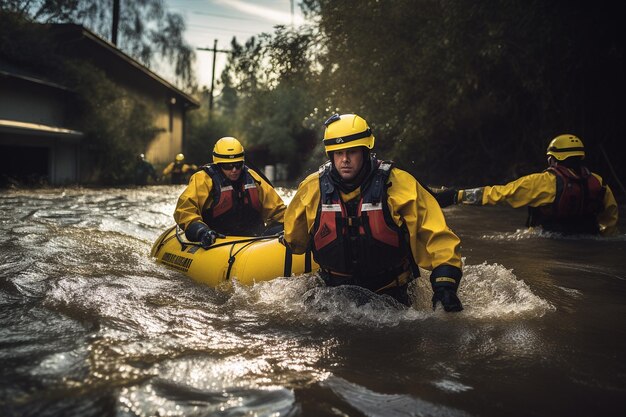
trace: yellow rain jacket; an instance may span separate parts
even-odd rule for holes
[[[181,173],[185,174],[189,172],[189,171],[193,171],[197,170],[197,166],[193,164],[189,164],[183,163],[185,164],[182,164],[180,169]],[[176,165],[175,161],[170,163],[163,169],[162,173],[164,176],[169,174],[173,172]]]
[[[171,162],[169,165],[164,168],[162,172],[163,176],[171,175],[170,179],[172,184],[183,184],[187,183],[187,178],[195,172],[198,168],[195,164],[191,164]]]
[[[505,185],[488,186],[471,189],[459,190],[458,197],[458,202],[465,204],[478,205],[488,205],[507,204],[513,208],[517,208],[525,206],[536,207],[547,205],[554,203],[557,191],[556,175],[549,171],[527,175]],[[611,190],[608,185],[604,184],[602,179],[599,175],[591,173],[598,179],[605,189],[603,204],[604,208],[597,216],[600,233],[606,236],[617,234],[618,206]]]
[[[460,255],[460,239],[448,228],[442,211],[434,197],[420,185],[412,175],[397,168],[392,168],[388,181],[387,202],[392,218],[399,227],[405,224],[409,233],[409,243],[413,258],[420,267],[431,271],[439,266],[447,265],[461,272],[462,263]],[[321,199],[319,173],[315,173],[308,176],[300,185],[285,213],[285,243],[297,254],[304,253],[308,247]],[[457,287],[459,279],[445,276],[431,277],[433,283],[446,283]],[[340,192],[341,199],[345,202],[360,197],[360,188],[347,194]]]
[[[204,222],[202,216],[202,212],[213,204],[213,180],[203,169],[192,175],[188,185],[179,197],[174,214],[174,218],[177,224],[184,230],[193,222]],[[248,171],[256,182],[258,191],[259,199],[262,206],[262,211],[261,216],[266,225],[274,223],[282,223],[286,207],[281,198],[270,184],[263,179],[254,171],[248,168]]]

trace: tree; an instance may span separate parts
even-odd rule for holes
[[[93,182],[109,184],[133,183],[135,157],[144,150],[158,132],[153,123],[154,110],[151,105],[111,82],[102,71],[88,63],[71,61],[65,63],[65,75],[66,83],[73,86],[77,94],[79,114],[75,114],[76,126],[89,138],[88,149],[84,156],[93,160],[89,161],[93,168],[91,178],[85,178],[85,182]]]
[[[603,166],[608,176],[608,165],[601,157],[601,145],[612,154],[624,153],[624,145],[618,140],[626,134],[624,118],[619,116],[620,100],[625,93],[623,27],[617,6],[587,2],[560,2],[497,0],[491,2],[410,0],[383,2],[372,0],[304,0],[307,13],[317,18],[319,31],[320,84],[327,93],[322,109],[359,113],[369,121],[375,131],[378,150],[428,181],[474,185],[507,179],[545,167],[545,147],[551,137],[567,132],[581,135],[588,149],[592,166]],[[626,168],[619,167],[619,176],[626,177]]]
[[[180,15],[166,11],[163,0],[122,0],[119,27],[120,34],[118,47],[148,67],[155,66],[158,57],[164,58],[166,62],[173,62],[173,70],[181,87],[194,88],[195,80],[191,69],[195,54],[192,48],[182,39],[186,24]],[[74,23],[84,25],[107,40],[112,38],[113,0],[6,0],[0,3],[0,11],[18,14],[36,22],[45,23]]]
[[[315,89],[309,84],[312,78],[311,35],[306,32],[297,32],[279,26],[273,34],[264,34],[258,38],[250,38],[243,46],[233,39],[228,63],[221,77],[223,85],[222,96],[219,102],[221,111],[231,117],[233,130],[244,143],[245,148],[259,158],[259,163],[287,163],[290,174],[297,175],[315,143],[315,133],[303,123],[314,104],[314,99],[310,92]]]

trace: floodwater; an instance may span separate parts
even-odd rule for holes
[[[577,237],[567,238],[523,231],[524,211],[486,207],[453,207],[445,209],[449,224],[463,238],[464,276],[459,293],[466,309],[457,315],[431,310],[427,270],[414,287],[414,306],[408,310],[353,288],[322,288],[314,274],[287,278],[229,290],[209,288],[155,262],[149,255],[152,242],[173,222],[171,215],[182,186],[157,186],[141,188],[7,190],[0,192],[0,416],[513,416],[623,416],[626,409],[626,235],[610,239]],[[288,201],[294,190],[279,190]]]

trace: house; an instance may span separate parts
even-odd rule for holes
[[[6,177],[29,178],[39,179],[54,185],[81,182],[89,177],[90,164],[85,159],[86,138],[83,132],[76,130],[72,118],[77,113],[75,91],[49,80],[46,76],[10,63],[0,62],[0,174]],[[79,25],[65,24],[50,26],[62,58],[83,60],[99,68],[117,85],[149,102],[154,110],[154,125],[159,131],[145,151],[147,159],[156,165],[169,163],[177,153],[183,152],[185,143],[185,121],[187,112],[199,107],[198,101],[179,89],[91,31]]]

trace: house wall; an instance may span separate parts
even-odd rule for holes
[[[48,174],[51,176],[50,182],[53,184],[64,184],[76,182],[78,178],[80,169],[80,151],[78,146],[70,143],[63,143],[65,141],[57,140],[51,148],[51,152],[50,156],[51,166]]]
[[[174,160],[176,154],[184,152],[183,142],[184,136],[183,127],[183,113],[182,106],[170,103],[169,105],[164,105],[159,113],[155,117],[155,125],[162,130],[149,145],[146,151],[146,158],[154,164],[159,166],[168,164]]]
[[[0,166],[0,174],[5,181],[9,178],[17,178],[29,181],[45,181],[54,185],[76,182],[79,178],[79,155],[80,137],[79,132],[68,132],[67,115],[72,104],[71,93],[63,88],[4,73],[0,75],[0,121],[0,152],[3,156]]]
[[[46,80],[44,75],[24,75],[14,68],[0,62],[0,145],[24,158],[16,166],[27,165],[29,150],[40,148],[32,154],[37,154],[38,161],[47,160],[46,168],[39,167],[37,172],[47,171],[48,181],[53,184],[71,182],[88,181],[99,176],[91,171],[97,156],[87,139],[81,144],[81,133],[71,130],[72,116],[78,113],[72,92],[63,87]],[[154,139],[144,151],[148,160],[158,168],[171,162],[177,153],[184,152],[184,119],[186,110],[199,107],[194,99],[183,92],[87,29],[77,25],[53,25],[50,35],[56,38],[58,49],[54,51],[65,59],[75,59],[90,62],[103,71],[109,79],[132,94],[147,102],[154,115],[155,127],[159,130]],[[19,122],[30,123],[20,127]],[[11,164],[11,160],[7,155],[6,161]]]
[[[66,119],[66,109],[68,102],[68,92],[61,89],[50,87],[44,84],[40,84],[7,75],[0,75],[0,119],[20,121],[55,126],[64,126]]]

